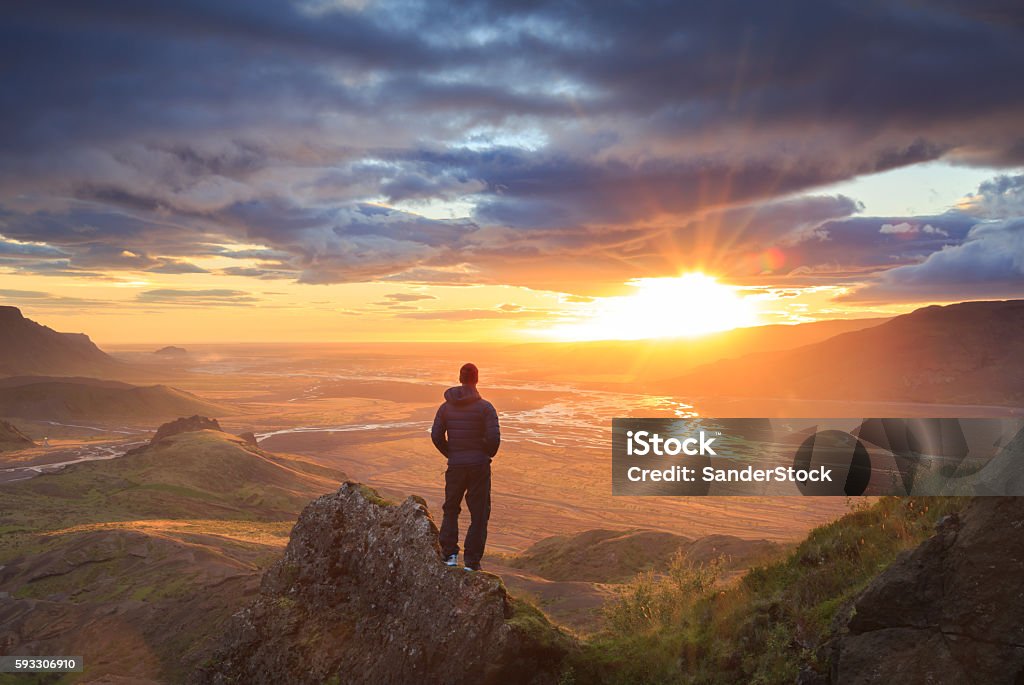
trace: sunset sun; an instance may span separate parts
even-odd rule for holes
[[[584,320],[556,327],[547,332],[554,338],[564,340],[637,339],[672,337],[689,337],[758,324],[757,312],[753,299],[739,294],[739,288],[721,283],[714,277],[698,272],[694,272],[671,278],[641,278],[630,282],[637,292],[625,296],[602,298],[594,302]]]

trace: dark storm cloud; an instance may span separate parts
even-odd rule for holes
[[[842,179],[943,157],[968,164],[1024,164],[1024,88],[1024,23],[1015,4],[934,1],[878,3],[736,0],[708,3],[449,2],[292,2],[104,0],[19,3],[6,9],[0,44],[5,86],[0,92],[0,257],[21,260],[20,270],[93,274],[109,269],[193,274],[195,257],[219,255],[254,262],[218,271],[227,275],[321,283],[379,280],[430,283],[510,282],[580,291],[573,279],[623,280],[679,267],[659,252],[668,244],[681,253],[713,235],[736,256],[781,246],[795,269],[849,263],[854,270],[907,266],[961,245],[971,227],[955,217],[857,219],[855,199],[815,198],[796,202],[782,199]],[[1019,190],[991,188],[964,212],[985,218],[996,201],[1019,205]],[[439,215],[436,204],[455,203],[464,218],[440,221]],[[905,222],[919,230],[880,230]]]

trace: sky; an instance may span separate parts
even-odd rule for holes
[[[100,342],[143,342],[582,339],[696,334],[734,326],[897,314],[931,303],[1024,297],[1024,59],[1024,6],[1008,0],[851,2],[728,0],[717,2],[429,2],[357,0],[39,1],[6,7],[0,30],[0,301],[60,330],[86,331]]]

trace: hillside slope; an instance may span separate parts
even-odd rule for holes
[[[207,430],[175,434],[120,458],[72,465],[58,472],[0,486],[0,594],[0,640],[11,653],[86,655],[89,680],[117,676],[132,682],[180,682],[195,665],[200,648],[258,587],[260,571],[281,553],[298,512],[313,496],[335,490],[345,474],[296,457],[270,454],[237,437],[219,431]]]
[[[812,399],[853,399],[964,404],[1019,405],[1024,402],[1024,300],[989,302],[974,302],[923,308],[871,328],[842,334],[824,341],[792,350],[754,354],[704,366],[691,373],[663,383],[662,390],[687,396],[721,396]]]
[[[629,581],[639,572],[665,569],[674,555],[681,553],[694,562],[703,563],[719,556],[729,557],[733,565],[740,565],[750,559],[760,558],[777,550],[779,545],[763,540],[749,540],[727,535],[712,535],[694,539],[665,532],[646,530],[608,530],[596,529],[573,535],[549,537],[539,541],[521,553],[505,559],[504,563],[511,567],[527,570],[549,580],[607,583],[621,583]]]
[[[27,436],[15,426],[6,421],[0,420],[0,451],[22,449],[36,445],[34,441]]]
[[[663,575],[675,565],[686,564],[697,565],[721,562],[722,571],[731,577],[740,574],[754,564],[781,554],[784,548],[777,543],[716,534],[693,539],[661,531],[645,530],[613,530],[595,529],[571,535],[549,537],[538,541],[522,552],[512,555],[499,555],[489,559],[487,568],[500,575],[512,593],[536,601],[552,619],[581,633],[593,634],[604,626],[603,610],[640,574]]]
[[[636,682],[717,685],[744,683],[829,685],[834,642],[859,595],[903,552],[914,548],[934,534],[936,525],[969,503],[963,498],[943,497],[905,498],[888,497],[864,504],[836,521],[815,529],[787,555],[758,565],[723,587],[716,567],[682,564],[661,578],[641,577],[606,608],[608,628],[585,644],[582,658],[576,663],[577,682],[623,685]],[[864,660],[847,674],[860,677],[843,683],[925,683],[908,670],[898,676],[877,678],[871,655],[866,651]],[[1022,575],[1006,576],[1007,565],[990,571],[965,559],[965,566],[974,566],[978,581],[995,586],[1004,583],[1006,592],[1020,592]],[[1012,518],[993,524],[989,542],[1020,537]],[[939,596],[915,595],[921,613],[941,615]],[[905,577],[928,588],[929,579],[909,567]],[[917,673],[924,673],[929,652],[920,652]],[[940,683],[965,681],[936,679],[928,682]],[[1016,612],[1006,616],[1016,621]]]
[[[167,421],[179,416],[222,414],[230,412],[226,407],[202,399],[190,393],[164,385],[136,386],[124,383],[86,378],[15,377],[0,380],[0,416],[57,421],[76,420],[107,420],[118,419],[140,421],[148,423]]]

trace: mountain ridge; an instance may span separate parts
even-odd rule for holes
[[[0,375],[10,376],[43,374],[54,375],[92,375],[123,372],[127,367],[105,353],[85,333],[61,333],[25,317],[19,308],[11,306],[0,306]]]
[[[1024,401],[1024,362],[1020,353],[1020,341],[1024,339],[1024,300],[966,302],[944,306],[932,305],[889,320],[871,328],[839,334],[823,341],[794,349],[751,354],[705,365],[687,374],[660,383],[663,391],[698,396],[752,397],[790,399],[849,399],[958,404],[1018,405]]]

